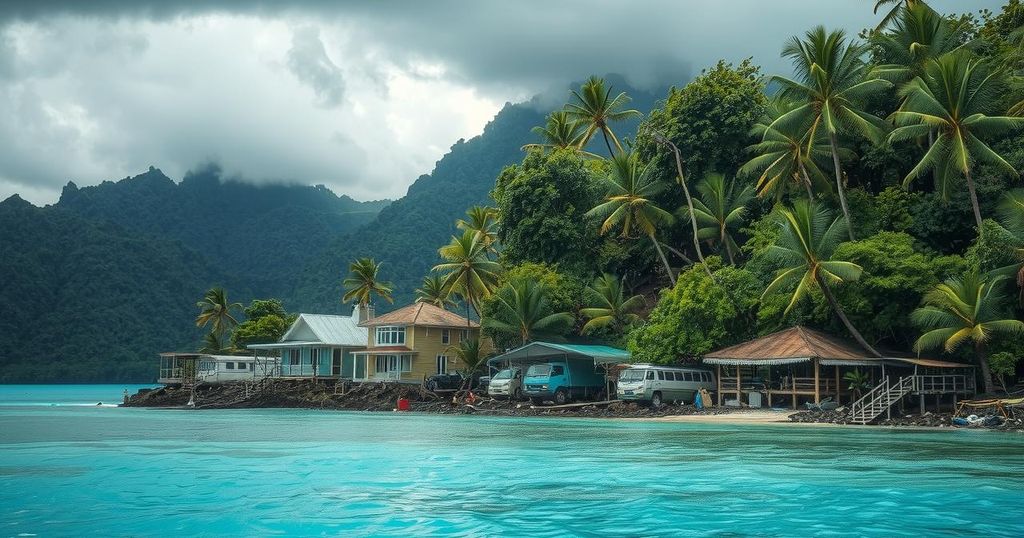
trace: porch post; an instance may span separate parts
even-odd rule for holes
[[[772,399],[771,376],[771,368],[770,364],[767,368],[767,380],[766,387],[768,407],[770,410],[772,407]]]
[[[716,365],[717,394],[717,404],[720,408],[722,405],[722,379],[721,377],[722,373],[722,369],[721,365]]]
[[[814,391],[815,403],[816,405],[820,404],[820,384],[819,373],[820,367],[818,358],[814,358],[812,363],[814,370],[814,380],[815,386]]]
[[[792,409],[795,410],[797,409],[797,398],[795,380],[795,376],[791,365],[789,368],[789,378],[791,386],[792,398]]]
[[[739,407],[742,404],[741,389],[741,367],[738,363],[736,366],[736,379],[737,399],[737,403]]]
[[[840,384],[840,372],[839,367],[837,364],[835,367],[835,381],[836,385],[835,389],[836,397],[836,402],[837,404],[841,403]]]

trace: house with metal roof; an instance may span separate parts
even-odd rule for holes
[[[949,397],[955,405],[957,397],[975,393],[974,371],[972,365],[886,353],[881,357],[872,356],[856,344],[806,327],[795,326],[745,342],[707,353],[702,358],[703,363],[716,366],[718,404],[728,398],[740,405],[758,401],[764,396],[769,407],[778,399],[788,400],[795,409],[800,398],[820,404],[823,396],[833,399],[835,403],[849,403],[855,412],[855,421],[871,421],[908,395],[917,395],[923,413],[925,395],[934,396],[938,404],[941,398]],[[868,376],[871,389],[862,395],[844,382],[845,373],[858,369]]]
[[[466,367],[453,349],[464,341],[480,338],[480,325],[476,322],[437,306],[419,301],[380,316],[371,317],[359,324],[365,330],[362,349],[353,351],[357,372],[364,374],[354,379],[381,381],[395,381],[417,383],[432,375],[453,373]],[[481,343],[481,352],[486,353],[490,348],[489,340],[485,339]]]
[[[278,342],[266,344],[250,344],[247,349],[276,351],[280,353],[280,376],[285,377],[328,377],[354,379],[366,378],[366,372],[355,359],[354,352],[366,348],[368,330],[359,324],[372,314],[370,310],[360,309],[357,305],[350,316],[301,313]]]

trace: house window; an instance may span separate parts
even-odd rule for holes
[[[450,342],[450,330],[448,329],[443,329],[442,332],[442,343],[445,344],[449,344]]]
[[[437,355],[436,360],[437,374],[446,374],[447,372],[448,357],[444,355]]]
[[[401,326],[382,326],[376,328],[376,345],[405,345],[405,328]]]
[[[411,371],[411,356],[405,355],[401,356],[391,355],[381,355],[376,357],[376,371],[379,373],[402,372],[407,372]]]
[[[460,332],[460,342],[467,341],[469,338],[469,331],[463,328]]]
[[[292,349],[288,351],[289,366],[296,366],[300,364],[300,353],[298,349]]]
[[[319,364],[320,352],[320,348],[310,348],[310,363],[315,369]]]
[[[226,365],[226,369],[231,370],[235,369],[235,365],[234,362],[226,362],[225,365]]]

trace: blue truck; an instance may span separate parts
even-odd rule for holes
[[[605,388],[605,376],[595,370],[594,363],[591,359],[580,359],[567,358],[563,359],[555,359],[542,363],[534,364],[529,367],[523,381],[523,390],[525,395],[530,398],[535,405],[540,405],[547,400],[559,405],[568,403],[574,399],[590,399],[600,394]]]

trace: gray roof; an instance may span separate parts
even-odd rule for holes
[[[546,342],[533,342],[501,354],[488,360],[488,364],[494,364],[504,361],[531,361],[542,360],[557,357],[573,357],[593,359],[595,364],[611,364],[628,362],[631,356],[629,352],[622,349],[601,345],[561,344]]]
[[[312,345],[355,347],[366,347],[368,339],[368,332],[366,328],[358,326],[358,310],[354,309],[353,314],[349,316],[301,313],[279,342],[274,344],[255,344],[247,346],[252,349],[259,349],[289,347]]]

